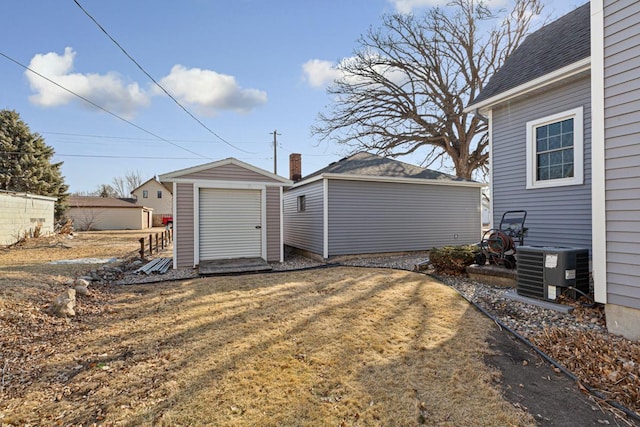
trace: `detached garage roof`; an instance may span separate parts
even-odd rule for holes
[[[435,183],[480,186],[485,185],[474,181],[468,180],[406,163],[365,152],[360,152],[330,164],[326,167],[315,172],[306,177],[298,183],[300,185],[323,178],[380,180],[392,180],[396,181],[411,180],[429,181]]]
[[[153,209],[135,204],[135,199],[91,196],[69,196],[66,203],[71,207],[80,207],[103,208],[125,208],[148,209]]]
[[[162,183],[179,182],[192,182],[195,180],[211,180],[232,181],[236,180],[245,181],[249,179],[254,179],[258,181],[267,181],[287,186],[292,184],[292,181],[234,158],[228,158],[221,160],[196,166],[167,173],[160,175],[159,179]],[[238,176],[240,170],[245,170],[251,172],[253,176],[250,178],[243,173]]]

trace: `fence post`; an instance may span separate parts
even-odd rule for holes
[[[161,251],[159,250],[158,239],[158,233],[156,233],[155,236],[155,240],[156,252],[157,252]]]
[[[143,260],[144,258],[144,238],[140,238],[139,240],[140,244],[140,252],[139,250],[140,256]]]
[[[164,232],[159,233],[161,234],[161,246],[163,252],[165,248],[164,233]]]
[[[150,255],[153,255],[153,247],[152,234],[149,234],[149,249]]]

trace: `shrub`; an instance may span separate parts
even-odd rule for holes
[[[465,273],[466,267],[474,263],[474,258],[478,250],[477,246],[469,245],[462,246],[447,246],[439,248],[433,248],[429,254],[429,259],[436,273],[442,274],[461,275]]]

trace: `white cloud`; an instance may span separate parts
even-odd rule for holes
[[[267,102],[267,92],[255,89],[243,89],[238,84],[235,77],[200,68],[187,68],[181,65],[173,65],[170,74],[160,79],[160,84],[173,96],[181,102],[192,105],[202,114],[211,116],[222,110],[230,110],[238,112],[247,112]],[[157,89],[156,94],[161,90]]]
[[[318,88],[324,87],[333,83],[337,79],[342,78],[342,73],[335,69],[335,65],[333,62],[319,59],[311,59],[302,65],[304,79],[308,82],[311,87]]]
[[[415,9],[427,7],[440,6],[444,6],[448,4],[450,0],[388,0],[395,8],[397,12],[401,13],[406,14],[412,13]],[[487,3],[490,7],[501,7],[507,5],[509,2],[509,0],[488,0]]]
[[[448,0],[388,0],[395,8],[397,12],[405,14],[411,13],[414,9],[422,7],[427,7],[446,4]]]
[[[358,60],[357,58],[352,56],[341,59],[340,64],[336,64],[330,61],[315,59],[309,60],[303,64],[304,79],[313,87],[324,87],[330,85],[336,81],[340,81],[352,84],[357,84],[369,81],[362,77],[340,70],[341,66],[347,68]],[[401,70],[380,65],[373,65],[376,72],[381,74],[391,81],[401,86],[407,80],[406,74]]]
[[[72,48],[66,47],[63,56],[54,52],[34,55],[29,64],[29,68],[39,73],[60,85],[110,111],[131,118],[138,108],[149,105],[149,99],[146,93],[135,83],[126,84],[117,73],[111,72],[104,74],[91,74],[73,73],[73,64],[76,53]],[[89,105],[71,93],[57,86],[37,75],[27,70],[25,73],[34,94],[29,97],[30,101],[37,105],[45,107],[53,107],[67,104],[77,101],[87,106]]]

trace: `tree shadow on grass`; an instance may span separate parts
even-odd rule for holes
[[[45,368],[44,376],[62,393],[57,402],[41,402],[38,414],[47,413],[52,417],[65,410],[64,423],[104,422],[131,425],[249,425],[386,424],[405,425],[428,419],[446,421],[455,404],[468,414],[475,406],[463,404],[473,386],[467,371],[481,369],[482,336],[477,331],[487,329],[479,314],[451,290],[415,273],[376,269],[333,268],[304,272],[192,280],[154,287],[154,291],[142,294],[117,293],[114,314],[96,324],[97,330],[73,341],[74,357],[60,357]],[[433,399],[433,389],[446,390]],[[453,379],[453,386],[445,388],[444,381]],[[439,407],[440,402],[453,402]]]

